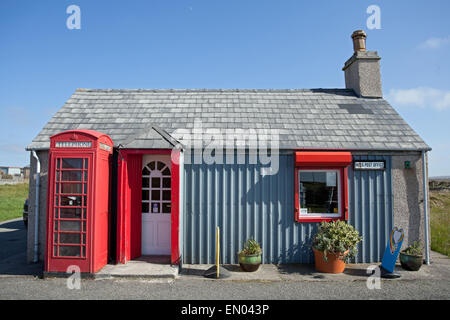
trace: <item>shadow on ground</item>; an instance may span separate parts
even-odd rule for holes
[[[12,275],[19,276],[23,275],[42,276],[43,267],[42,263],[34,264],[28,264],[26,258],[27,232],[22,219],[15,219],[0,224],[0,276],[8,276]]]

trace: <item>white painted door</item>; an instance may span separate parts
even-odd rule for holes
[[[170,255],[171,249],[171,178],[170,155],[145,155],[143,158],[142,181],[142,255]]]

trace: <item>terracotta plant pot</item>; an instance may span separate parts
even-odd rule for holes
[[[327,253],[327,261],[324,260],[322,251],[319,251],[313,248],[315,259],[315,267],[317,271],[328,273],[342,273],[345,269],[346,264],[343,260],[338,257],[342,257],[348,254],[349,251],[347,251],[343,254],[337,254]]]
[[[409,255],[405,253],[401,252],[400,253],[400,262],[403,269],[410,271],[418,271],[421,267],[423,263],[423,257],[422,255],[416,256],[418,255]]]
[[[239,255],[239,262],[241,269],[247,272],[252,272],[257,271],[261,263],[261,254],[254,254],[252,255]]]

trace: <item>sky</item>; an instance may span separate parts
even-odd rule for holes
[[[450,176],[450,18],[450,1],[385,1],[343,0],[339,1],[195,0],[126,1],[80,0],[0,0],[0,166],[23,166],[29,163],[29,153],[24,149],[77,88],[271,88],[275,89],[316,88],[345,88],[343,64],[353,54],[351,34],[354,30],[363,29],[367,32],[367,50],[376,50],[381,57],[381,71],[384,97],[419,135],[431,146],[429,176]],[[80,7],[79,29],[69,29],[66,21],[73,25],[73,11],[66,12],[70,4]],[[379,25],[373,25],[374,11],[366,12],[372,4],[379,7]]]

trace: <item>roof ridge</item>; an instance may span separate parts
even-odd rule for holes
[[[263,88],[231,88],[225,89],[203,88],[193,88],[177,89],[173,88],[147,89],[142,88],[134,89],[115,89],[105,88],[101,89],[97,88],[77,88],[75,92],[176,92],[241,92],[245,93],[252,92],[315,92],[353,92],[353,89],[339,88],[302,88],[304,89],[298,88],[273,89]]]

